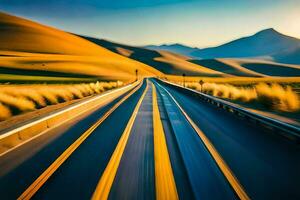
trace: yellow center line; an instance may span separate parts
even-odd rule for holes
[[[21,200],[30,199],[43,185],[51,176],[70,156],[83,142],[110,114],[115,110],[127,99],[141,87],[142,83],[139,83],[141,84],[124,97],[117,103],[108,111],[94,124],[86,131],[72,144],[47,168],[28,188],[24,191],[18,199],[19,200]]]
[[[117,172],[121,159],[128,140],[130,133],[136,117],[139,109],[148,89],[148,84],[147,82],[147,86],[141,97],[138,102],[134,110],[132,115],[129,120],[125,129],[110,159],[110,160],[103,173],[92,196],[92,200],[105,200],[108,198],[110,190]]]
[[[157,100],[157,95],[155,87],[152,82],[153,94],[153,120],[154,142],[154,146],[155,168],[155,172],[156,194],[156,200],[174,200],[178,199],[178,196],[175,182],[173,174],[169,156],[164,132],[163,127],[160,116],[159,111]]]
[[[235,192],[241,200],[249,200],[250,198],[245,191],[242,185],[241,185],[236,177],[229,167],[218,152],[210,141],[206,136],[200,129],[187,114],[175,99],[166,89],[159,85],[161,88],[165,90],[175,103],[192,126],[197,133],[204,144],[222,172],[228,181]]]

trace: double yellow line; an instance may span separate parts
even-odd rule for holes
[[[168,152],[167,147],[165,135],[159,112],[157,100],[156,88],[152,83],[153,91],[153,117],[154,145],[155,167],[155,172],[156,194],[156,199],[161,200],[174,200],[178,199],[178,196],[176,186]]]
[[[114,151],[111,158],[102,175],[94,193],[92,197],[93,200],[99,200],[97,199],[103,200],[108,198],[110,190],[117,172],[118,167],[129,137],[130,133],[136,117],[139,109],[148,89],[148,83],[147,86],[136,106],[131,117],[130,118],[128,123]]]
[[[153,91],[152,95],[153,107],[153,120],[154,142],[155,171],[156,199],[161,200],[174,200],[178,199],[178,195],[170,161],[165,137],[162,124],[159,113],[156,90],[153,84],[152,85]],[[148,84],[144,93],[138,103],[127,125],[115,150],[105,170],[102,175],[94,193],[92,199],[95,200],[104,200],[108,198],[111,188],[119,166],[120,162],[128,140],[133,125],[139,109],[148,89]]]
[[[141,84],[124,97],[117,103],[108,111],[94,124],[86,131],[71,145],[46,169],[28,188],[24,191],[18,199],[23,200],[30,199],[43,185],[50,177],[70,156],[85,140],[109,115],[113,112],[126,100],[142,86],[142,82]]]

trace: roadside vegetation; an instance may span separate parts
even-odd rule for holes
[[[122,86],[124,82],[117,81],[113,82],[100,82],[80,84],[50,84],[10,85],[0,85],[0,121],[6,120],[8,118],[14,115],[42,108],[47,106],[82,98],[96,94],[99,94],[105,91]]]
[[[272,110],[284,112],[298,112],[300,109],[300,99],[298,94],[293,90],[291,86],[287,85],[283,85],[276,83],[271,83],[269,84],[265,83],[251,84],[247,86],[239,86],[228,84],[206,83],[202,83],[202,90],[200,84],[196,82],[187,82],[186,87],[200,91],[201,91],[207,94],[226,99],[233,100],[239,102],[247,103],[251,104],[255,103],[263,107],[268,110]]]
[[[200,79],[207,83],[215,83],[237,85],[245,85],[261,83],[266,83],[291,84],[295,83],[299,84],[300,82],[299,77],[210,77],[184,76],[186,77],[180,76],[170,75],[166,75],[160,78],[173,82],[183,82],[184,80],[187,82],[198,82],[199,80]]]

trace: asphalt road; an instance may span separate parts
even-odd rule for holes
[[[299,188],[300,182],[300,146],[282,138],[275,133],[273,134],[258,126],[250,122],[244,120],[230,113],[185,94],[170,87],[165,87],[174,97],[186,112],[205,134],[226,162],[246,191],[250,198],[255,199],[300,199],[300,192]]]
[[[130,91],[104,106],[82,117],[50,131],[44,135],[10,152],[0,159],[0,189],[1,199],[12,199],[32,197],[34,199],[184,199],[285,199],[300,199],[300,150],[299,146],[231,114],[208,104],[155,80],[143,81],[141,86],[134,91]],[[88,132],[91,127],[95,127],[72,152],[68,152],[68,147],[73,145]],[[51,168],[62,155],[69,154],[56,168]],[[153,114],[157,106],[159,116]],[[207,137],[207,141],[202,137],[199,131]],[[48,177],[41,182],[40,177]],[[208,144],[212,144],[214,149],[209,148]],[[102,117],[104,120],[95,125]],[[218,157],[225,163],[223,166]],[[234,182],[231,177],[236,178]]]

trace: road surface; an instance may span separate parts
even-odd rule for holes
[[[155,79],[149,79],[144,81],[139,86],[100,108],[86,115],[59,126],[7,153],[0,158],[0,189],[1,199],[126,199],[282,199],[300,199],[300,150],[299,146],[231,114],[179,91]]]

